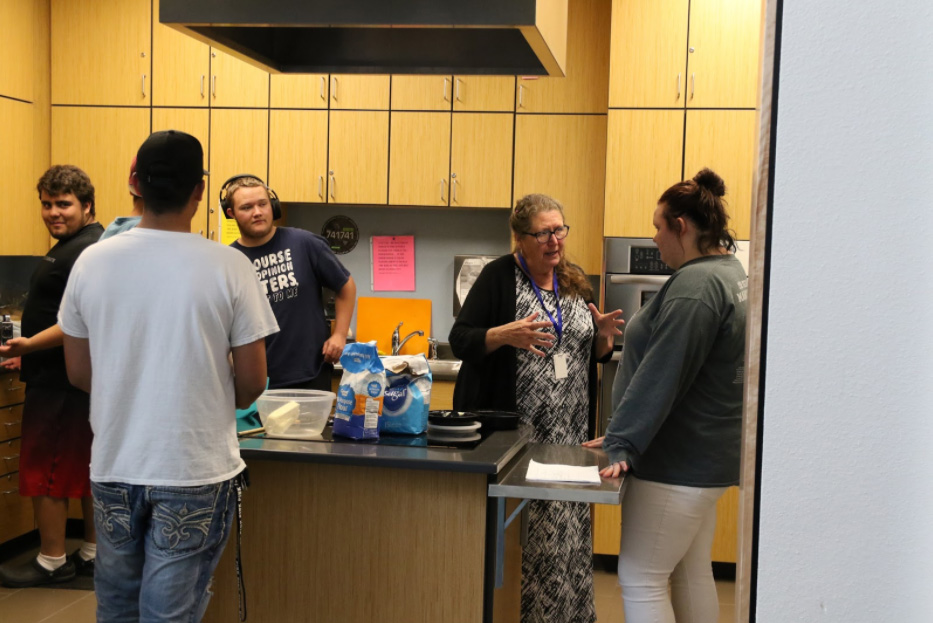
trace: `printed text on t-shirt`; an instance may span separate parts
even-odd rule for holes
[[[254,260],[253,265],[265,293],[271,300],[284,300],[286,291],[292,291],[288,298],[295,298],[299,284],[295,276],[291,248],[284,250],[268,254]]]

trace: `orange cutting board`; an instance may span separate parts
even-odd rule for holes
[[[426,354],[428,349],[427,338],[431,336],[431,299],[359,297],[357,303],[356,337],[358,342],[376,341],[380,353],[391,354],[391,335],[400,321],[404,323],[399,331],[400,339],[412,332],[418,330],[424,331],[424,336],[413,336],[402,348],[399,354]]]

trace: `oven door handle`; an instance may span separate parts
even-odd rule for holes
[[[634,284],[661,285],[667,281],[670,275],[643,275],[621,274],[607,274],[609,284],[617,285],[620,284]]]

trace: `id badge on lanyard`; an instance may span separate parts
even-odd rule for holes
[[[542,308],[551,322],[557,335],[557,343],[554,347],[559,346],[562,339],[563,327],[562,311],[560,303],[558,284],[558,280],[555,272],[553,276],[553,289],[556,301],[556,311],[557,315],[556,319],[547,308],[545,304],[540,289],[532,277],[530,281],[534,292]],[[553,354],[554,370],[555,378],[559,380],[567,378],[569,367],[568,357],[565,353]],[[520,262],[526,274],[531,275],[523,256],[519,255]]]

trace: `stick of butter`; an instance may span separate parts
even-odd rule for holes
[[[299,404],[294,401],[290,401],[277,409],[267,416],[264,426],[266,431],[272,434],[280,434],[285,432],[298,418],[300,410]]]

